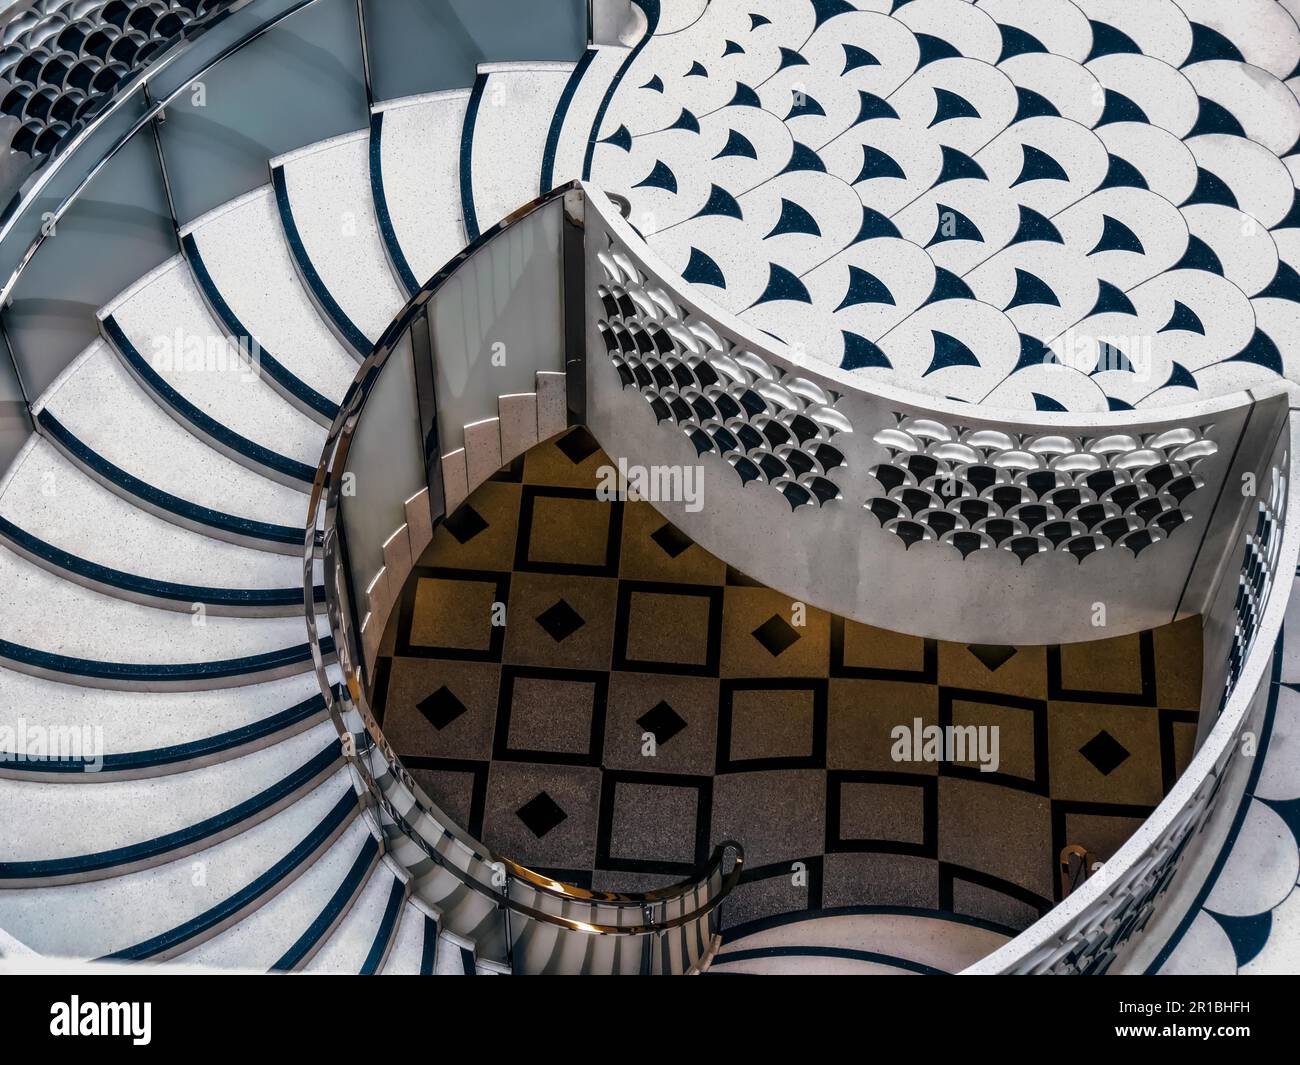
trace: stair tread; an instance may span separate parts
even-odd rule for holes
[[[364,819],[356,817],[334,843],[282,892],[236,925],[185,954],[181,961],[226,968],[245,967],[268,970],[293,947],[325,910],[346,878],[370,832]]]
[[[358,370],[357,360],[324,322],[300,280],[282,230],[273,188],[269,185],[193,223],[183,233],[190,236],[214,285],[233,314],[258,343],[310,387],[337,403],[342,399]]]
[[[278,168],[292,215],[292,223],[302,243],[302,250],[334,302],[365,341],[376,342],[407,300],[393,272],[384,249],[372,198],[369,164],[369,135],[362,131],[271,163]]]
[[[101,780],[91,772],[57,784],[0,778],[0,804],[13,825],[41,823],[43,831],[0,839],[0,862],[48,862],[113,851],[160,838],[217,817],[273,787],[327,748],[338,735],[330,722],[322,722],[311,729],[266,748],[181,773],[145,779]]]
[[[292,556],[239,546],[185,529],[144,510],[111,491],[68,460],[48,440],[37,437],[27,453],[12,467],[8,480],[0,489],[0,515],[27,533],[84,561],[150,579],[208,588],[249,589],[302,589],[302,561]]]
[[[324,445],[325,429],[285,401],[249,364],[246,356],[257,354],[247,347],[244,359],[209,312],[201,292],[183,258],[179,256],[101,312],[101,319],[115,321],[140,357],[189,402],[226,429],[274,453],[315,468]]]
[[[465,89],[386,104],[381,111],[380,164],[382,191],[397,243],[418,287],[430,279],[467,244],[460,205],[459,141],[471,90]]]
[[[472,141],[469,147],[469,170],[473,208],[478,233],[486,232],[501,219],[538,196],[542,161],[554,112],[569,79],[574,64],[558,64],[543,66],[522,64],[516,68],[496,64],[480,75],[478,105],[472,116]],[[501,166],[503,158],[512,161],[510,166]],[[466,223],[472,238],[477,232]]]
[[[588,60],[563,114],[551,170],[551,188],[582,177],[587,150],[599,110],[610,87],[629,54],[628,49],[616,46],[598,46],[591,49],[592,58]]]
[[[375,866],[368,880],[357,896],[345,917],[303,971],[312,973],[355,974],[360,972],[379,932],[394,880],[392,873],[384,863],[379,862]]]
[[[352,791],[349,773],[342,769],[294,804],[234,837],[206,849],[153,868],[94,882],[0,891],[0,924],[37,952],[58,957],[98,957],[126,949],[184,924],[248,885],[292,851]]]
[[[305,526],[306,499],[302,492],[267,478],[218,452],[183,427],[147,395],[131,377],[105,342],[100,340],[90,346],[72,372],[53,386],[37,407],[48,411],[84,444],[105,459],[146,484],[197,505],[234,516],[292,528]]]

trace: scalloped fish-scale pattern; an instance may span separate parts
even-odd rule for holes
[[[10,149],[34,157],[45,156],[107,100],[116,87],[194,23],[229,8],[234,0],[43,0],[8,21],[0,32],[0,112],[20,122],[11,138]]]
[[[830,472],[846,464],[844,455],[832,442],[839,433],[852,433],[852,427],[835,406],[840,397],[809,380],[780,371],[752,352],[740,349],[674,302],[669,293],[646,278],[624,251],[613,244],[599,258],[606,280],[596,291],[604,313],[597,326],[624,388],[633,387],[644,397],[658,421],[674,425],[689,438],[699,456],[712,452],[726,459],[744,484],[754,481],[781,492],[793,510],[843,498]]]
[[[1300,9],[1268,0],[1142,0],[745,0],[714,0],[693,23],[654,36],[621,78],[595,138],[589,177],[631,203],[630,220],[681,277],[776,339],[853,374],[989,407],[1087,413],[1171,405],[1300,376],[1300,89]]]
[[[1205,485],[1194,469],[1219,450],[1203,429],[1177,428],[1149,435],[1112,434],[1091,438],[1049,433],[1015,434],[994,430],[951,427],[933,419],[896,415],[898,425],[879,431],[872,439],[889,451],[890,459],[870,471],[885,491],[866,502],[865,508],[909,547],[922,541],[952,545],[964,558],[979,550],[1006,549],[1024,562],[1037,554],[1054,551],[1070,553],[1078,559],[1114,547],[1125,547],[1135,555],[1160,542],[1191,519],[1181,504]]]

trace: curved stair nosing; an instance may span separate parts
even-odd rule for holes
[[[305,605],[302,586],[272,589],[237,589],[194,586],[140,576],[94,563],[49,544],[0,516],[0,541],[17,555],[70,582],[97,592],[138,604],[181,612],[190,612],[194,604],[202,604],[208,614],[243,618],[297,616]],[[314,602],[322,609],[325,602],[324,585],[314,587]]]
[[[276,553],[302,556],[306,530],[241,518],[195,504],[163,491],[135,477],[106,459],[79,439],[46,408],[37,410],[34,419],[35,428],[70,462],[104,487],[133,505],[155,516],[186,529],[234,544]]]
[[[381,971],[393,948],[402,908],[408,897],[411,889],[411,882],[409,878],[397,875],[397,870],[390,868],[381,858],[381,863],[388,869],[393,878],[384,912],[367,957],[360,971],[360,975],[376,975]]]
[[[307,464],[280,454],[233,431],[192,403],[153,369],[135,347],[113,315],[109,314],[100,320],[101,333],[128,372],[159,406],[185,429],[225,456],[274,481],[307,494],[317,471]]]
[[[368,157],[371,192],[381,239],[391,268],[408,297],[413,297],[420,290],[420,285],[400,244],[392,218],[385,191],[382,166],[382,132],[384,112],[376,109],[371,116]]]
[[[0,862],[0,889],[31,888],[82,883],[112,878],[174,862],[232,838],[274,816],[314,789],[346,764],[340,741],[334,740],[314,757],[262,791],[226,810],[204,820],[151,839],[101,852],[64,858]],[[353,788],[348,795],[356,804],[357,798]]]
[[[468,242],[472,243],[481,236],[473,194],[472,157],[473,140],[478,115],[486,85],[488,75],[481,72],[475,76],[462,127],[460,150],[460,193],[463,221]]]
[[[315,307],[321,319],[359,363],[364,362],[374,349],[374,344],[351,319],[334,297],[312,262],[294,217],[283,166],[272,166],[271,173],[278,215],[293,264],[305,291]]]
[[[73,776],[79,784],[153,778],[176,774],[217,764],[230,758],[251,754],[306,731],[328,720],[329,714],[323,696],[318,694],[274,714],[238,728],[181,744],[101,756],[94,772],[88,771],[86,761],[6,762],[4,754],[0,752],[0,778],[68,784]]]
[[[373,834],[369,834],[343,880],[335,890],[322,910],[308,927],[290,947],[271,967],[270,972],[295,972],[304,968],[327,941],[346,917],[379,863],[382,853],[380,842]]]
[[[36,430],[54,445],[65,458],[110,491],[146,512],[185,529],[238,545],[275,553],[301,556],[306,530],[231,515],[175,496],[131,475],[105,458],[82,441],[47,409],[39,409],[34,420]]]
[[[338,404],[308,385],[266,349],[244,325],[224,298],[207,268],[196,240],[190,233],[181,238],[182,251],[199,290],[212,316],[222,327],[231,341],[238,347],[241,340],[257,344],[257,363],[259,376],[288,403],[321,426],[329,428],[340,410]]]
[[[306,643],[243,658],[194,663],[117,663],[83,659],[46,652],[0,639],[0,665],[38,678],[82,685],[86,687],[133,691],[158,691],[233,688],[296,675],[312,669],[314,664],[312,646]],[[323,664],[335,661],[333,637],[324,637],[319,641]]]
[[[585,74],[599,54],[595,47],[589,46],[583,53],[566,84],[554,113],[545,144],[539,178],[539,195],[548,191],[554,186],[553,176],[554,168],[564,124],[570,107]]]
[[[321,823],[303,840],[256,880],[196,917],[152,938],[109,955],[103,960],[124,961],[164,961],[193,949],[239,923],[286,889],[338,840],[357,816],[363,816],[363,808],[355,791],[349,789]]]

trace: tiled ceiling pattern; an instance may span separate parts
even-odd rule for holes
[[[631,200],[631,222],[686,281],[809,358],[939,395],[1001,407],[1088,412],[1173,404],[1300,374],[1293,362],[1300,338],[1300,102],[1300,4],[1284,0],[855,0],[714,0],[710,3],[664,5],[660,31],[622,76],[597,135],[590,175],[595,183]]]
[[[610,461],[586,430],[577,429],[535,448],[484,485],[441,527],[408,584],[381,653],[376,696],[387,737],[434,802],[498,852],[576,884],[609,890],[645,890],[682,879],[724,838],[737,838],[747,849],[745,879],[727,908],[727,924],[808,908],[874,905],[943,909],[1018,929],[1058,898],[1057,857],[1068,842],[1107,858],[1156,805],[1189,759],[1199,703],[1200,628],[1196,619],[1145,634],[1061,648],[944,644],[861,626],[810,608],[801,616],[789,599],[746,578],[694,543],[646,502],[601,502],[596,471]],[[1000,766],[990,774],[969,765],[893,761],[891,728],[924,724],[997,726]],[[506,603],[505,626],[492,625],[493,603]]]

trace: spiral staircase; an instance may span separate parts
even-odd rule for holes
[[[643,43],[646,15],[633,6],[622,25],[567,60],[481,62],[471,85],[369,101],[369,124],[268,158],[259,186],[178,226],[180,251],[91,309],[95,337],[30,402],[31,432],[0,481],[0,718],[28,735],[71,737],[95,752],[94,774],[81,758],[6,762],[0,779],[0,955],[165,963],[265,971],[489,975],[519,971],[641,971],[612,936],[590,936],[582,946],[543,927],[514,938],[497,904],[414,839],[414,827],[375,807],[353,763],[364,727],[340,731],[317,676],[341,683],[328,634],[313,648],[303,621],[304,517],[328,432],[365,361],[422,283],[523,204],[587,172],[613,85]],[[76,5],[46,4],[28,28],[5,39],[29,52],[78,24]],[[42,137],[37,106],[19,103],[22,147],[51,150],[94,110],[78,111],[73,99],[64,129]],[[90,15],[125,41],[159,4],[135,3]],[[700,3],[663,1],[664,26],[686,28]],[[320,634],[331,633],[320,559],[312,574]],[[681,972],[705,966],[717,944],[699,943],[669,968]],[[1286,768],[1270,771],[1268,800],[1295,800]],[[222,5],[161,5],[179,26]],[[993,933],[947,967],[972,963],[1004,941]],[[1285,690],[1287,738],[1278,757],[1294,760],[1294,713]],[[760,936],[752,956],[731,944],[734,970],[772,946]],[[471,852],[473,846],[447,826],[440,847]],[[810,929],[824,960],[836,941]],[[59,102],[39,84],[22,99]],[[125,84],[135,70],[100,64]],[[142,68],[166,48],[135,53]],[[848,960],[891,968],[885,957]],[[1253,844],[1273,855],[1274,838]]]

